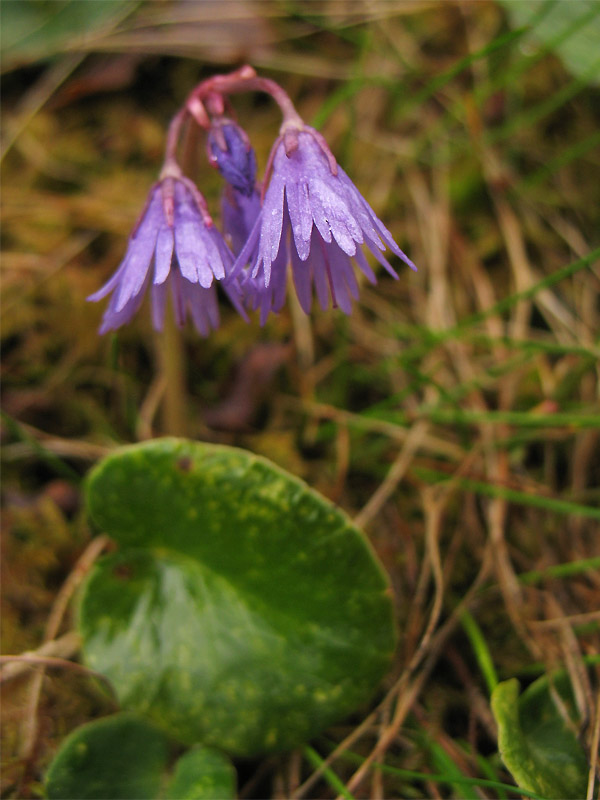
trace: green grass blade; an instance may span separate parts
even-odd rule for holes
[[[348,800],[354,800],[354,796],[336,774],[330,767],[325,767],[323,771],[323,776],[327,781],[332,789],[336,792],[338,796],[344,797]],[[308,745],[303,748],[303,753],[313,768],[317,769],[323,766],[324,761],[318,753]]]
[[[498,683],[498,679],[491,654],[484,637],[483,633],[471,613],[466,608],[461,614],[460,619],[462,627],[468,637],[478,663],[481,672],[486,682],[487,687],[490,694]]]
[[[526,584],[535,584],[547,579],[558,578],[566,578],[586,572],[589,570],[595,571],[600,570],[600,556],[594,558],[584,559],[551,566],[542,570],[534,570],[522,573],[518,577],[519,581]]]
[[[481,481],[464,478],[455,478],[442,472],[422,467],[415,467],[412,472],[427,483],[435,484],[453,480],[461,489],[492,497],[501,498],[517,504],[526,505],[544,509],[550,512],[582,516],[600,521],[600,509],[563,500],[535,495],[501,486],[497,486]]]
[[[448,775],[431,774],[418,771],[405,769],[374,761],[371,768],[405,781],[427,781],[439,784],[446,784],[448,780]],[[534,792],[518,788],[516,786],[497,781],[484,778],[469,778],[462,776],[457,776],[452,779],[454,783],[462,787],[469,786],[509,791],[534,800],[546,800]],[[358,765],[364,763],[364,758],[358,754],[351,751],[345,751],[339,756]]]

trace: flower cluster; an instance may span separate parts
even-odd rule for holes
[[[113,277],[89,299],[94,302],[112,294],[99,332],[114,330],[130,320],[138,309],[147,290],[151,286],[153,326],[162,330],[167,296],[170,292],[176,324],[183,327],[188,312],[198,332],[205,336],[220,323],[216,289],[218,283],[233,306],[246,318],[245,308],[260,311],[261,323],[284,306],[290,270],[301,308],[309,314],[314,290],[323,311],[331,304],[350,314],[353,299],[359,298],[354,264],[372,284],[377,279],[364,254],[367,249],[394,279],[399,277],[384,255],[386,248],[416,270],[334,157],[320,133],[303,122],[280,86],[245,67],[227,76],[215,76],[199,85],[170,125],[164,166],[131,237],[123,260]],[[267,91],[279,104],[284,117],[279,136],[272,148],[263,185],[256,184],[256,156],[245,132],[225,113],[225,99],[229,94],[247,90]],[[207,131],[207,157],[225,180],[222,207],[223,235],[214,225],[205,200],[193,182],[183,174],[175,155],[183,126],[194,121]]]

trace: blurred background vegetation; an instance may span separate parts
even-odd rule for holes
[[[581,741],[590,753],[599,712],[595,699],[600,649],[600,481],[599,346],[600,6],[597,2],[475,2],[378,0],[248,1],[10,0],[2,4],[3,133],[2,248],[3,654],[36,650],[48,638],[45,653],[77,655],[62,604],[77,576],[72,569],[92,538],[80,505],[80,481],[94,462],[117,445],[170,433],[245,447],[289,469],[344,508],[364,527],[393,580],[402,642],[392,675],[369,707],[303,752],[240,766],[240,789],[243,797],[507,797],[505,790],[461,785],[460,777],[511,781],[500,761],[488,694],[496,680],[517,676],[523,686],[551,669],[566,669],[574,693]],[[114,270],[160,165],[167,122],[198,80],[247,62],[289,91],[302,116],[324,132],[336,156],[420,270],[364,288],[351,317],[331,311],[304,318],[293,301],[262,329],[223,307],[221,329],[203,341],[191,329],[161,337],[152,332],[147,306],[116,335],[96,336],[102,308],[85,300]],[[78,724],[112,710],[84,674],[53,668],[32,690],[31,671],[4,683],[2,796],[39,796],[42,773],[62,737]],[[233,102],[263,167],[279,124],[277,109],[264,96],[242,96]],[[220,182],[197,145],[193,174],[217,214]],[[315,776],[315,767],[343,741],[330,770]]]

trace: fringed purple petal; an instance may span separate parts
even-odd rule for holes
[[[356,249],[356,243],[363,243],[363,233],[361,228],[354,217],[350,204],[347,202],[344,190],[340,191],[341,187],[337,178],[330,176],[328,181],[321,179],[311,179],[309,186],[311,213],[316,212],[315,221],[320,230],[327,228],[331,233],[323,238],[329,242],[332,234],[342,249],[349,255],[353,255]]]
[[[346,280],[344,265],[344,258],[347,262],[348,256],[333,244],[328,249],[327,254],[329,258],[330,271],[332,286],[332,293],[334,304],[340,308],[345,314],[350,314],[352,309],[352,302]]]
[[[280,241],[280,246],[275,258],[270,266],[270,274],[268,280],[265,273],[265,287],[268,286],[271,280],[275,281],[276,291],[283,281],[284,286],[287,276],[287,269],[289,261],[290,253],[294,248],[294,242],[291,233],[291,223],[287,204],[284,208],[282,227],[282,235]]]
[[[287,240],[291,226],[287,205],[285,205],[282,211],[281,229],[278,243],[278,247],[273,258],[265,256],[261,263],[261,258],[260,254],[261,246],[259,243],[259,256],[257,260],[257,264],[252,272],[255,277],[257,273],[257,266],[261,266],[265,284],[267,288],[271,279],[272,270],[275,264],[279,263],[278,258],[281,249],[286,247]],[[263,215],[266,214],[265,208],[263,208]]]
[[[318,301],[321,308],[324,312],[329,306],[330,292],[327,271],[328,268],[325,261],[327,249],[327,244],[319,238],[317,234],[313,233],[313,241],[311,247],[311,269],[316,291]]]
[[[346,202],[350,208],[351,212],[364,235],[370,237],[382,251],[386,247],[381,241],[377,230],[374,225],[373,221],[374,213],[355,185],[341,167],[338,167],[338,185],[340,192],[345,198]]]
[[[371,284],[376,284],[376,278],[375,274],[372,269],[368,263],[364,254],[361,248],[357,248],[357,251],[354,258],[359,268],[364,275]]]
[[[298,256],[303,261],[307,260],[310,250],[310,240],[313,223],[312,214],[309,203],[308,188],[304,181],[292,182],[286,182],[286,197],[291,226]]]
[[[186,279],[192,283],[198,283],[205,288],[209,287],[213,280],[213,274],[208,265],[207,253],[202,234],[203,223],[195,221],[178,221],[176,212],[175,237],[175,250],[181,274]]]
[[[244,301],[248,308],[254,311],[260,309],[260,324],[264,325],[270,312],[279,312],[285,303],[287,280],[287,266],[288,258],[286,237],[280,244],[280,249],[272,265],[272,272],[269,286],[265,287],[264,277],[261,268],[255,278],[248,273],[245,275],[242,290]]]
[[[209,228],[205,228],[204,242],[206,247],[208,259],[208,267],[211,271],[213,276],[218,280],[223,280],[225,276],[225,267],[223,259],[224,254],[227,254],[228,268],[232,262],[232,257],[220,233],[215,227]]]
[[[329,216],[326,209],[325,197],[328,192],[326,185],[321,179],[310,179],[308,186],[308,194],[312,218],[323,240],[330,243],[332,239],[331,229],[329,223]]]
[[[234,257],[227,247],[219,231],[212,225],[207,226],[195,199],[186,185],[178,183],[175,188],[175,251],[182,276],[191,283],[197,283],[203,288],[210,288],[214,279],[223,280],[230,269]]]
[[[356,253],[356,242],[350,230],[346,220],[340,220],[332,219],[330,223],[333,236],[338,245],[347,255],[352,256]],[[362,237],[358,241],[362,244]]]
[[[264,326],[270,312],[278,313],[285,303],[287,286],[287,254],[285,259],[277,257],[282,262],[278,265],[278,269],[273,269],[273,277],[268,288],[261,291],[257,307],[260,306],[260,325]]]
[[[155,258],[155,269],[154,284],[159,285],[165,282],[170,272],[173,255],[174,243],[173,230],[167,226],[163,226],[159,230],[156,243]]]
[[[235,254],[239,254],[247,241],[261,210],[260,195],[256,190],[248,197],[227,186],[223,194],[221,207],[224,234],[229,237]]]
[[[117,294],[113,295],[104,313],[99,331],[101,336],[110,330],[115,330],[130,321],[138,310],[142,302],[147,284],[146,280],[146,284],[142,286],[140,291],[128,301],[124,307],[120,309],[117,308]]]
[[[291,255],[291,261],[293,278],[297,296],[301,307],[306,314],[310,313],[312,297],[311,284],[311,265],[304,260],[300,259],[293,242],[290,249]]]
[[[135,234],[130,241],[125,261],[126,265],[120,281],[116,300],[115,311],[120,312],[132,298],[136,296],[145,282],[154,252],[158,230],[162,220],[162,209],[160,193],[155,192],[147,211]]]
[[[398,279],[399,277],[397,273],[389,263],[385,257],[371,241],[367,237],[365,240],[365,244],[372,254],[393,278]]]
[[[272,266],[272,279],[270,288],[272,292],[271,307],[274,313],[278,313],[285,303],[287,283],[288,247],[287,237],[285,235],[282,239],[279,252]],[[293,249],[291,245],[289,249]]]
[[[249,322],[249,318],[243,305],[244,299],[244,295],[239,287],[234,283],[227,285],[223,282],[222,285],[224,291],[232,305],[239,315],[247,322]]]
[[[343,278],[352,298],[357,300],[359,296],[359,288],[352,263],[349,257],[344,253],[337,251],[333,257],[334,267]]]
[[[259,260],[270,264],[276,257],[279,247],[282,232],[284,201],[285,181],[275,174],[265,195],[262,213],[262,224],[259,247]]]
[[[175,221],[174,225],[175,241],[175,250],[182,276],[192,283],[198,283],[205,288],[210,287],[213,281],[214,275],[211,265],[214,254],[210,240],[210,236],[195,200],[188,188],[183,183],[179,182],[175,186]]]
[[[214,285],[208,289],[203,288],[195,284],[191,284],[185,288],[187,302],[195,328],[201,335],[205,337],[209,335],[211,329],[216,329],[219,324],[219,316],[216,289]]]
[[[112,276],[101,288],[91,295],[89,295],[86,299],[91,302],[96,302],[108,295],[119,283],[127,266],[127,260],[126,257]]]
[[[367,217],[375,227],[388,248],[396,255],[400,258],[412,269],[416,271],[418,269],[411,260],[399,247],[394,240],[390,232],[377,216],[367,201],[361,194],[344,171],[340,167],[339,171],[340,179],[349,191],[354,193],[357,202],[362,208]],[[383,251],[384,247],[379,244],[379,238],[374,236],[366,220],[361,216],[361,222],[365,235],[369,237],[376,246]],[[356,214],[359,215],[359,209],[356,207]]]
[[[245,244],[237,256],[231,270],[230,277],[234,278],[240,274],[246,264],[249,263],[251,271],[254,272],[258,267],[258,255],[259,239],[261,234],[262,218],[262,212],[257,218]]]

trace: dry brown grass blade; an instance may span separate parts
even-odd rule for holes
[[[60,87],[76,69],[83,60],[85,56],[79,53],[75,53],[64,57],[46,71],[42,77],[25,95],[22,99],[12,118],[4,121],[5,130],[0,153],[0,162],[2,161],[17,139],[34,117]]]
[[[562,657],[561,661],[565,664],[569,677],[581,723],[582,729],[588,725],[593,708],[594,694],[579,642],[573,630],[571,622],[566,617],[557,598],[549,593],[544,598],[550,614],[555,615],[556,628],[558,628],[559,644]]]
[[[99,536],[92,540],[75,565],[55,599],[47,622],[44,637],[44,643],[50,642],[56,637],[69,603],[78,587],[102,552],[109,545],[110,541],[107,536]],[[38,729],[37,710],[45,672],[43,664],[36,672],[31,682],[28,699],[23,715],[21,726],[21,742],[20,753],[25,762],[31,759],[36,743]]]
[[[354,522],[359,528],[364,528],[371,522],[394,492],[409,468],[414,457],[421,445],[429,428],[428,422],[418,421],[409,431],[402,448],[392,464],[386,477],[371,497],[368,502],[354,518]]]
[[[586,800],[593,800],[594,796],[594,788],[596,783],[600,781],[600,777],[598,774],[598,762],[600,751],[600,693],[598,693],[593,714],[593,723],[591,745],[591,757],[587,791],[586,796]]]
[[[44,643],[36,650],[28,651],[18,656],[0,656],[0,658],[8,659],[0,671],[0,683],[16,678],[31,668],[27,659],[32,658],[37,659],[50,657],[62,660],[71,658],[77,653],[81,645],[81,638],[75,631],[71,631],[58,638]]]
[[[417,668],[429,650],[432,637],[441,615],[444,598],[444,586],[439,547],[439,541],[444,507],[448,499],[448,491],[440,492],[428,486],[422,492],[422,505],[426,518],[426,558],[431,567],[435,585],[434,599],[427,624],[418,647],[398,682],[397,701],[391,721],[382,731],[377,743],[347,784],[348,791],[354,792],[360,787],[371,768],[372,764],[383,756],[395,740],[412,706],[426,683],[427,671],[418,673]],[[410,674],[415,675],[413,682],[409,683]]]
[[[105,681],[108,680],[100,673],[98,673],[76,662],[63,658],[55,656],[41,655],[34,652],[29,652],[16,655],[0,655],[0,665],[13,666],[28,668],[38,667],[70,670],[101,679]],[[38,675],[43,674],[39,670]]]
[[[313,402],[302,402],[292,397],[286,397],[285,401],[290,407],[304,411],[316,417],[327,419],[359,429],[368,430],[386,435],[392,440],[405,442],[409,434],[409,430],[395,424],[367,417],[325,404]],[[423,450],[439,455],[446,456],[454,460],[460,460],[464,455],[464,450],[458,445],[430,434],[423,434],[422,441]]]
[[[31,425],[20,423],[20,428],[30,439],[40,443],[44,449],[55,455],[62,457],[71,457],[88,461],[95,461],[109,454],[114,447],[107,446],[85,441],[53,436]],[[23,441],[3,446],[3,457],[8,461],[21,459],[39,455],[39,450],[37,446],[27,441]]]

